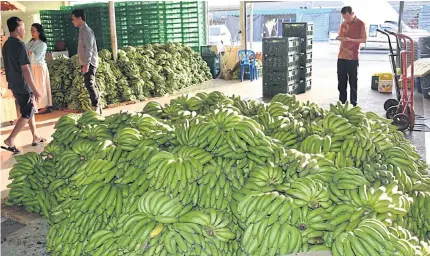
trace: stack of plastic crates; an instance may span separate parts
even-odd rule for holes
[[[183,34],[182,17],[181,2],[175,2],[177,1],[173,2],[164,2],[165,4],[165,13],[164,17],[165,31],[165,42],[172,42],[181,43],[184,41],[182,40]]]
[[[128,33],[129,45],[137,47],[145,44],[156,43],[163,43],[164,41],[163,35],[159,33],[164,31],[162,26],[164,9],[163,11],[164,2],[127,2],[127,7],[128,23],[127,27]]]
[[[116,30],[118,47],[120,48],[125,47],[129,45],[129,39],[128,24],[131,23],[131,17],[128,16],[127,2],[115,2],[115,16]]]
[[[79,5],[75,5],[74,8],[79,8],[84,10],[86,17],[86,22],[93,31],[96,39],[98,49],[111,49],[110,28],[110,23],[108,3],[90,3],[92,4]]]
[[[300,48],[301,46],[299,37],[292,37],[288,38],[263,38],[263,97],[272,97],[279,93],[284,93],[295,94],[296,92],[299,81],[299,70]]]
[[[71,17],[65,21],[64,16],[65,11],[61,10],[47,10],[45,11],[40,11],[40,17],[41,23],[44,28],[47,39],[47,51],[55,51],[56,43],[62,41],[66,42],[69,30],[69,24]]]
[[[206,40],[205,15],[205,8],[204,1],[181,1],[180,4],[182,32],[182,43],[189,46],[193,49],[198,52],[201,46],[206,44]]]
[[[300,45],[301,43],[300,52],[300,59],[299,64],[300,68],[299,77],[300,81],[298,86],[297,93],[305,93],[306,91],[311,89],[312,81],[312,55],[313,33],[313,23],[283,23],[283,37],[285,38],[296,37],[300,38]]]
[[[200,50],[200,46],[205,45],[206,40],[205,17],[205,4],[201,1],[178,1],[174,2],[154,1],[135,1],[131,2],[115,2],[116,25],[118,45],[121,48],[127,46],[141,46],[146,44],[174,42],[185,44],[191,47],[197,52]],[[70,55],[76,54],[79,34],[79,29],[75,28],[71,21],[71,13],[73,9],[83,9],[86,15],[87,24],[93,29],[96,38],[98,49],[111,49],[110,23],[108,3],[92,3],[63,7],[58,11],[41,11],[41,20],[46,29],[49,42],[48,49],[51,51],[55,50],[55,43],[59,41],[66,41]]]

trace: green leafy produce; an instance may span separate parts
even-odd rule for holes
[[[123,112],[104,117],[90,110],[81,115],[72,114],[64,116],[58,121],[52,141],[41,154],[31,153],[16,157],[17,162],[10,171],[11,189],[7,204],[22,205],[29,211],[42,214],[50,223],[46,249],[53,255],[284,255],[302,252],[328,250],[334,255],[429,255],[430,193],[429,167],[420,158],[411,144],[389,121],[350,105],[331,105],[329,110],[323,110],[314,104],[298,102],[293,95],[278,94],[267,104],[234,96],[229,98],[219,92],[180,96],[164,106],[150,101],[140,113]]]
[[[118,63],[113,62],[111,51],[104,49],[99,51],[99,64],[96,75],[96,85],[99,91],[104,106],[118,103],[145,99],[152,96],[161,96],[211,79],[209,69],[201,57],[190,48],[181,44],[170,44],[163,45],[147,45],[143,47],[127,47],[118,51]],[[75,110],[88,110],[91,106],[88,93],[83,82],[83,77],[80,71],[80,67],[76,55],[69,59],[64,57],[52,61],[48,65],[51,77],[54,106],[58,108],[67,108]]]

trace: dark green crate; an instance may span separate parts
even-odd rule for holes
[[[196,27],[191,27],[193,28],[185,28],[183,29],[183,33],[197,33],[201,34],[201,30],[200,29]]]
[[[166,18],[166,21],[165,22],[167,25],[172,24],[181,24],[181,20],[182,22],[181,18],[175,18],[169,19],[171,18]]]
[[[371,89],[374,90],[378,90],[380,77],[378,76],[372,76],[371,83]]]
[[[181,1],[181,7],[184,8],[193,8],[197,7],[202,6],[202,2],[196,1]]]
[[[308,65],[304,67],[300,67],[300,79],[303,80],[309,78],[313,77],[312,76],[312,65]]]
[[[281,56],[290,55],[294,53],[299,53],[300,49],[300,38],[296,37],[292,37],[288,38],[263,38],[262,49],[264,57],[265,56]]]
[[[306,52],[308,53],[304,53],[300,54],[300,64],[301,66],[305,66],[311,64],[312,64],[313,54],[312,52]]]
[[[311,37],[303,37],[305,38],[301,38],[301,53],[308,53],[312,51],[313,47],[313,38]]]
[[[117,29],[116,33],[118,37],[120,37],[125,36],[129,34],[129,31],[127,30],[119,30]]]
[[[181,13],[181,9],[179,8],[175,8],[171,9],[166,9],[165,12],[166,16],[169,16],[177,14],[180,15]]]
[[[296,92],[298,84],[297,82],[291,81],[293,82],[283,83],[267,83],[263,82],[263,97],[272,97],[280,93],[290,94],[294,94]],[[264,76],[263,74],[263,78],[264,80]]]
[[[207,64],[211,71],[213,78],[216,78],[218,75],[220,71],[220,57],[218,54],[214,56],[202,56],[202,58]]]
[[[300,80],[297,90],[297,94],[301,94],[306,92],[307,91],[311,89],[312,83],[312,79],[310,78],[308,78],[304,80]]]
[[[201,35],[200,33],[183,33],[183,38],[186,39],[200,39]]]
[[[180,24],[176,23],[170,23],[165,25],[166,29],[183,28],[181,27],[183,26],[179,23]]]
[[[201,40],[199,39],[201,38],[182,38],[184,44],[185,43],[194,43],[199,44]]]
[[[169,35],[170,34],[182,34],[183,32],[182,28],[174,28],[172,29],[167,29],[165,30],[165,34]]]
[[[269,56],[271,55],[266,56],[263,52],[263,69],[278,70],[282,71],[286,70],[290,70],[288,69],[299,67],[299,62],[300,58],[299,54],[293,54],[282,56]]]
[[[264,68],[263,79],[263,83],[274,84],[281,84],[293,82],[299,83],[299,68],[296,68],[282,71],[280,70],[273,70]]]
[[[181,2],[165,2],[165,7],[163,7],[167,10],[172,9],[179,9],[180,11],[181,7]]]
[[[194,23],[182,23],[182,28],[187,29],[198,28],[199,30],[200,26],[198,24]],[[200,30],[203,31],[205,31],[205,29]]]
[[[206,46],[201,46],[200,49],[200,55],[203,57],[213,57],[217,55],[218,55],[218,53],[214,51],[212,46],[208,45]]]
[[[200,16],[196,13],[181,13],[181,17],[184,19],[198,19],[199,17]]]
[[[282,36],[285,38],[292,37],[296,37],[305,38],[309,36],[313,36],[313,24],[311,23],[301,22],[297,22],[295,23],[283,23],[282,26]]]
[[[190,23],[194,24],[198,24],[199,20],[199,18],[182,18],[182,19],[181,23],[184,24],[190,24]]]

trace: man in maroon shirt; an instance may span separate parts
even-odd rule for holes
[[[357,94],[358,68],[359,64],[358,60],[360,44],[366,42],[367,38],[365,24],[359,19],[355,15],[350,6],[344,6],[341,11],[344,21],[340,28],[337,40],[341,41],[337,65],[338,80],[339,100],[344,104],[347,100],[347,84],[349,79],[350,89],[350,103],[355,106],[357,103]]]

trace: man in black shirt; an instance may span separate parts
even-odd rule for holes
[[[4,60],[5,71],[8,84],[8,88],[12,91],[15,98],[20,108],[21,116],[18,120],[14,128],[9,136],[4,142],[7,147],[1,147],[14,153],[19,153],[19,150],[15,146],[15,139],[18,134],[25,126],[28,122],[33,136],[33,141],[32,145],[35,146],[45,141],[47,141],[37,134],[36,125],[34,114],[36,109],[35,102],[39,99],[40,95],[34,84],[30,67],[30,63],[26,47],[22,40],[25,34],[25,27],[23,21],[17,17],[12,17],[7,20],[10,36],[4,45],[2,53]]]

